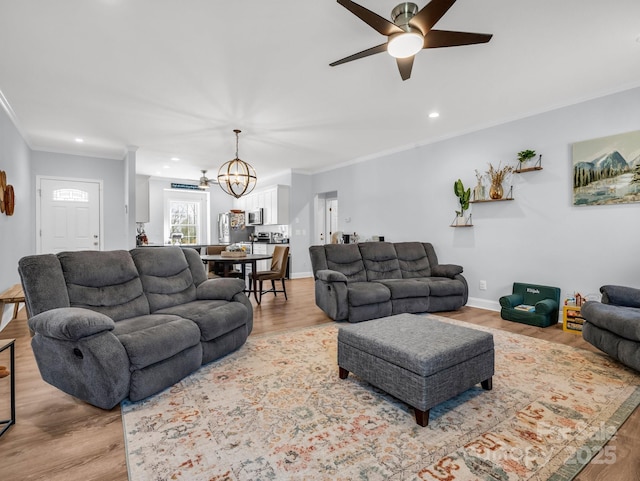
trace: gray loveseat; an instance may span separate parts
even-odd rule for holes
[[[251,303],[243,292],[244,282],[236,278],[208,279],[199,255],[195,250],[176,247],[151,247],[124,251],[88,251],[26,256],[18,262],[29,315],[29,326],[34,333],[32,348],[43,379],[65,392],[100,408],[110,409],[127,397],[133,401],[138,401],[175,383],[201,366],[236,349],[245,342],[253,327],[253,312]]]
[[[466,304],[468,297],[468,285],[462,274],[463,268],[457,265],[439,264],[434,248],[431,243],[409,242],[392,243],[386,242],[366,242],[355,244],[332,244],[310,247],[311,262],[315,280],[315,293],[316,303],[332,320],[345,320],[357,322],[403,313],[433,312],[455,310]]]

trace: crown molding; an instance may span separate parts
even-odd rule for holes
[[[1,90],[0,91],[0,104],[15,127],[29,148],[33,150],[31,141],[27,135],[25,130],[22,128],[20,123],[15,112],[11,106],[9,102]]]

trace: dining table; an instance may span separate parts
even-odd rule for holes
[[[217,254],[213,254],[209,255],[201,255],[202,262],[207,263],[211,262],[221,264],[223,267],[223,277],[228,277],[233,265],[240,265],[243,281],[244,279],[246,284],[246,266],[251,264],[251,271],[252,273],[257,271],[257,261],[272,259],[272,254],[247,254],[241,257],[228,257]],[[252,292],[258,305],[260,302],[257,295],[257,281],[249,284],[251,289],[245,289],[249,296],[249,298]]]

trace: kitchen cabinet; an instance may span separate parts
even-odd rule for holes
[[[263,191],[263,200],[264,204],[261,206],[264,210],[263,214],[265,219],[264,224],[267,225],[285,225],[289,224],[289,204],[290,190],[289,186],[281,185],[277,185]]]
[[[289,213],[290,187],[285,185],[274,185],[242,197],[236,201],[235,206],[237,208],[246,211],[254,210],[259,208],[263,208],[263,225],[285,225],[289,224]]]
[[[262,255],[273,254],[273,245],[265,243],[253,243],[253,253]],[[256,261],[256,267],[257,271],[269,271],[271,264],[271,259],[266,260]]]

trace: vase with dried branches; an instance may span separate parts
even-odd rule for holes
[[[490,163],[489,164],[489,169],[487,173],[491,181],[491,185],[489,191],[489,195],[490,199],[495,200],[502,199],[504,192],[502,185],[505,178],[509,173],[513,172],[513,167],[508,165],[501,167],[501,163],[499,163],[497,168]]]

